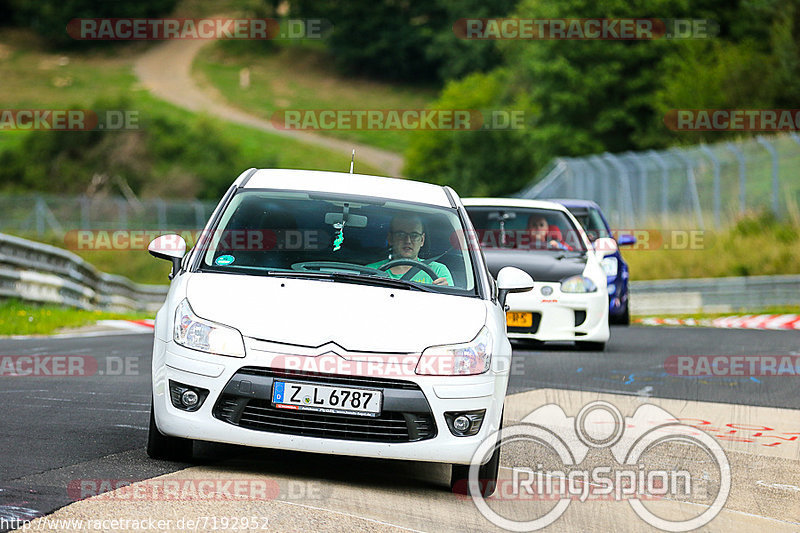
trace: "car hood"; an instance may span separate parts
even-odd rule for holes
[[[245,337],[316,348],[332,341],[349,352],[356,351],[378,353],[418,353],[430,346],[471,341],[485,323],[486,309],[483,299],[329,281],[220,274],[202,274],[194,273],[187,285],[186,296],[195,314],[202,318],[237,328]]]
[[[518,267],[528,273],[535,281],[546,282],[558,282],[570,276],[582,274],[586,266],[587,258],[586,254],[582,255],[567,253],[563,259],[558,259],[562,254],[545,251],[528,251],[483,249],[489,271],[496,277],[500,269],[506,266]]]

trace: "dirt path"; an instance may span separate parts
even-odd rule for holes
[[[228,104],[221,95],[200,88],[191,77],[191,68],[193,60],[201,48],[208,43],[202,40],[172,40],[164,43],[153,48],[141,56],[135,63],[135,72],[142,84],[156,96],[170,103],[191,111],[204,112],[228,121],[266,131],[342,153],[343,169],[346,169],[351,152],[355,147],[357,160],[368,164],[391,176],[399,176],[403,166],[403,157],[398,154],[350,141],[327,137],[303,131],[290,131],[277,129],[269,121],[249,114]]]

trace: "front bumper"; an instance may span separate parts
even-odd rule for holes
[[[610,335],[608,323],[609,306],[607,293],[604,288],[593,293],[584,293],[578,294],[561,292],[559,283],[537,282],[534,290],[523,293],[509,294],[507,300],[510,312],[533,312],[533,323],[531,327],[507,327],[508,337],[512,339],[529,339],[541,341],[578,341],[607,342]],[[548,295],[543,295],[541,290],[548,286],[552,292]]]
[[[450,377],[409,375],[408,369],[384,368],[386,375],[403,377],[339,376],[351,380],[372,380],[371,388],[380,388],[384,394],[384,406],[378,419],[369,419],[355,416],[310,414],[298,416],[298,412],[275,409],[269,403],[273,378],[297,379],[269,366],[277,354],[248,350],[246,358],[233,358],[202,353],[156,339],[154,347],[153,368],[154,413],[159,430],[166,435],[209,441],[250,446],[344,455],[463,464],[468,464],[474,452],[486,436],[498,430],[508,378],[507,374],[490,372],[479,376],[456,376]],[[485,410],[485,415],[479,432],[475,436],[461,437],[453,435],[448,428],[444,413]],[[208,390],[208,396],[197,410],[190,412],[175,407],[169,393],[169,381]],[[325,379],[318,374],[311,381],[326,383]]]

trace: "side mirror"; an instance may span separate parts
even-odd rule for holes
[[[609,237],[602,237],[597,239],[594,243],[594,247],[596,251],[601,257],[605,257],[614,254],[618,249],[617,242],[613,239]]]
[[[149,244],[148,249],[149,253],[157,258],[172,261],[172,270],[169,276],[172,280],[179,270],[182,259],[186,252],[186,242],[182,237],[176,234],[168,234],[157,237]]]
[[[618,246],[629,246],[635,244],[637,241],[635,236],[629,234],[619,235],[618,242]]]
[[[517,293],[530,291],[534,286],[534,280],[529,274],[516,267],[507,266],[501,269],[498,273],[497,280],[499,304],[505,309],[505,304],[506,298],[509,293]]]

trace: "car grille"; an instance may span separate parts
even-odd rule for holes
[[[541,313],[534,312],[532,315],[532,325],[528,327],[507,327],[507,333],[518,333],[533,334],[537,333],[540,325],[541,319]]]
[[[281,379],[290,379],[306,381],[318,381],[325,384],[331,384],[347,386],[361,386],[375,388],[385,388],[409,390],[420,390],[416,383],[406,381],[371,377],[338,375],[296,370],[275,369],[255,367],[242,367],[237,374],[257,375]]]
[[[437,432],[435,421],[421,389],[413,382],[370,377],[335,375],[307,372],[250,367],[243,367],[231,380],[216,403],[213,411],[215,418],[246,429],[291,435],[347,440],[394,443],[419,441],[434,438]],[[376,417],[281,409],[271,406],[272,378],[295,380],[328,385],[357,386],[382,389],[385,405],[395,390],[404,398],[413,398],[416,409],[407,411],[385,409]],[[240,393],[235,385],[244,380],[250,381],[261,380],[257,395]]]

